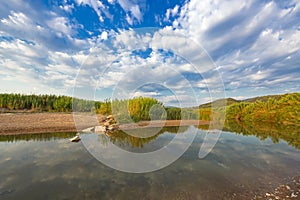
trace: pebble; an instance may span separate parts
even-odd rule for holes
[[[291,194],[291,198],[296,198],[297,197],[296,193],[295,195],[293,191]]]

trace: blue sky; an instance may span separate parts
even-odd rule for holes
[[[166,104],[188,106],[209,101],[214,97],[232,97],[241,99],[255,96],[299,91],[300,71],[300,0],[275,1],[261,0],[242,1],[238,0],[185,0],[77,0],[73,1],[65,0],[60,1],[44,0],[11,0],[0,2],[0,93],[16,93],[57,94],[72,95],[75,87],[75,95],[80,97],[101,99],[118,97],[123,98],[142,95],[158,98]]]

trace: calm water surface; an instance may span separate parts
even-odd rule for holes
[[[33,135],[9,136],[0,136],[0,199],[128,199],[250,199],[257,194],[263,194],[282,183],[288,178],[300,174],[300,151],[294,146],[289,145],[286,141],[280,139],[274,143],[274,139],[267,138],[262,140],[255,136],[223,132],[218,142],[211,153],[204,159],[198,159],[197,155],[205,134],[201,129],[190,148],[186,151],[182,157],[168,167],[155,172],[143,174],[130,174],[117,171],[102,164],[90,155],[82,143],[70,143],[68,139],[76,133],[60,133]],[[140,139],[131,137],[121,132],[110,137],[102,135],[97,136],[99,142],[103,144],[112,142],[129,151],[140,152],[152,151],[161,147],[172,139],[177,131],[177,126],[164,129],[153,137]],[[180,131],[186,134],[196,127],[188,127]],[[299,134],[294,134],[294,140],[299,141]],[[93,133],[82,136],[85,137],[95,137]]]

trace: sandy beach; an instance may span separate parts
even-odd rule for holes
[[[77,126],[75,126],[73,115],[72,113],[0,113],[0,135],[11,135],[31,133],[38,133],[61,132],[76,132],[85,128],[91,127],[99,124],[103,120],[104,116],[100,115],[97,115],[98,122],[95,122],[95,115],[90,115],[91,120],[88,120],[85,115],[84,123],[76,123]],[[149,122],[140,122],[137,124],[130,124],[122,125],[122,128],[129,129],[147,127],[175,126],[200,125],[210,124],[208,121],[188,120],[168,120],[166,121],[152,121],[150,125]]]

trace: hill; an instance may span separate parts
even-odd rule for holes
[[[239,103],[236,103],[226,107],[226,120],[233,120],[246,123],[251,122],[268,122],[280,124],[287,124],[300,125],[300,93],[292,93],[288,94],[270,96],[266,96],[254,99],[250,99],[250,101],[243,101]]]
[[[200,109],[203,108],[201,109],[207,108],[211,108],[212,105],[216,106],[214,107],[219,107],[224,105],[228,106],[234,103],[242,102],[239,100],[237,100],[233,98],[226,98],[224,99],[219,99],[212,102],[207,103],[203,104],[202,103],[199,107]]]
[[[277,95],[271,95],[261,96],[250,98],[243,100],[241,101],[246,102],[254,102],[259,100],[264,102],[268,101],[269,98],[271,98],[275,100],[277,100],[284,96],[289,95],[287,94],[281,94]]]

